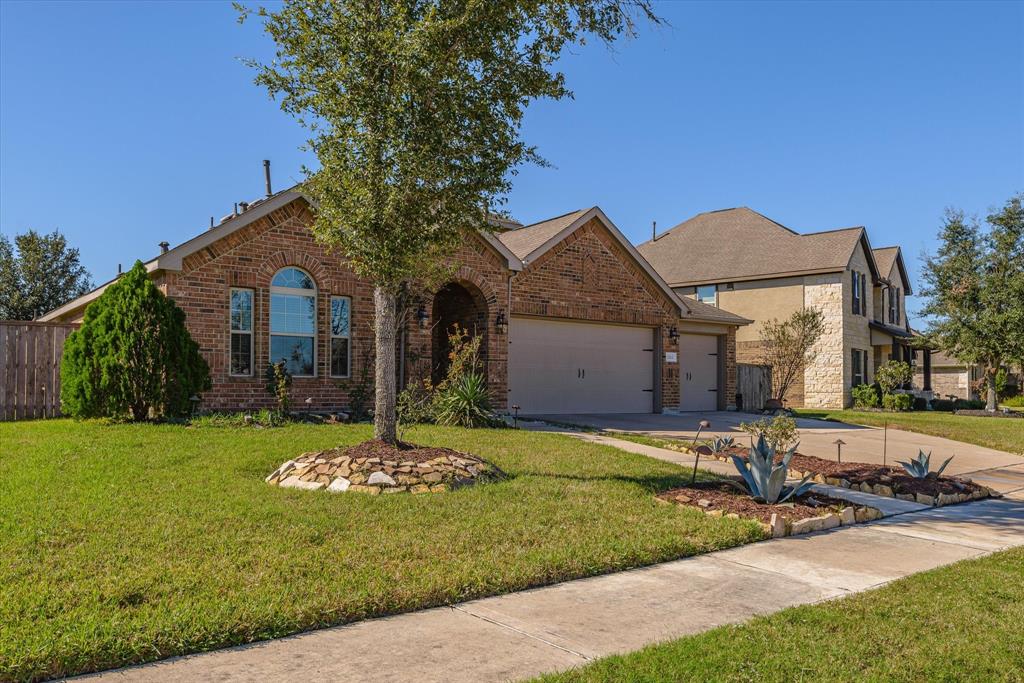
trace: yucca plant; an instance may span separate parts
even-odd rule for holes
[[[758,501],[769,504],[779,504],[804,493],[813,485],[808,474],[796,486],[786,486],[788,466],[798,444],[787,450],[780,463],[775,463],[776,448],[766,442],[762,434],[755,445],[750,449],[747,460],[735,455],[731,456],[733,463],[743,478],[745,487],[736,482],[729,481]]]
[[[437,424],[449,426],[480,427],[494,425],[495,419],[492,410],[484,376],[475,370],[464,374],[458,381],[444,389],[437,400],[435,417]]]
[[[897,461],[911,477],[922,479],[927,478],[930,476],[936,478],[940,476],[954,456],[950,456],[934,473],[930,473],[930,460],[931,452],[925,453],[919,449],[919,453],[917,457],[906,461]]]

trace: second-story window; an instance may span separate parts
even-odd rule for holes
[[[712,305],[717,307],[717,285],[705,285],[696,288],[696,297],[698,301]]]
[[[851,271],[852,281],[852,313],[856,315],[861,315],[865,314],[864,296],[863,287],[864,282],[861,274],[855,271]]]

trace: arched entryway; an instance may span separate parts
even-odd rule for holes
[[[433,299],[431,351],[431,379],[435,384],[443,380],[448,371],[450,347],[449,336],[456,324],[473,336],[481,336],[480,351],[481,366],[486,373],[487,361],[488,329],[488,307],[486,299],[480,289],[471,283],[461,281],[448,283],[437,291]]]

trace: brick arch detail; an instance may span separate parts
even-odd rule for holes
[[[307,252],[290,250],[277,252],[266,258],[260,266],[259,273],[260,286],[270,287],[270,281],[277,272],[283,268],[291,266],[298,267],[306,271],[312,276],[319,291],[332,289],[332,283],[323,264],[316,258]]]
[[[473,285],[481,292],[489,308],[496,306],[498,302],[498,298],[493,288],[489,282],[475,270],[463,264],[456,272],[454,276],[450,281],[459,282],[465,282]]]

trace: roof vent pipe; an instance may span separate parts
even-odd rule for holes
[[[265,186],[266,196],[268,197],[272,196],[271,174],[270,167],[270,160],[263,160],[264,173],[265,177]]]
[[[169,242],[165,241],[163,241],[159,243],[159,245],[162,254],[167,252],[169,249]]]
[[[656,241],[657,237],[656,228],[656,221],[652,221],[652,241]]]
[[[212,229],[215,225],[215,221],[214,216],[210,216],[210,228]]]
[[[249,207],[249,203],[244,201],[240,201],[237,205],[240,209],[242,213],[246,212],[247,211]]]

